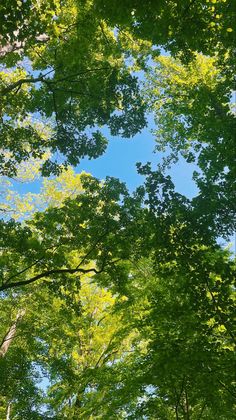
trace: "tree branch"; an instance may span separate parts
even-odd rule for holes
[[[81,76],[91,72],[93,72],[105,70],[109,70],[111,68],[107,67],[103,67],[99,68],[89,69],[79,72],[66,76],[65,77],[53,80],[49,79],[45,79],[45,76],[49,73],[47,73],[36,78],[34,78],[30,77],[21,79],[7,86],[0,91],[0,96],[4,96],[16,88],[20,89],[23,84],[33,84],[39,82],[45,83],[49,85],[53,85],[61,82],[66,81],[70,82],[70,78],[75,77]],[[54,69],[49,71],[51,72],[55,70]],[[74,79],[73,82],[75,82]]]
[[[25,314],[25,309],[21,309],[17,314],[16,318],[14,322],[10,327],[8,331],[4,337],[1,343],[0,348],[0,358],[3,358],[6,354],[15,336],[16,332],[17,325],[21,320]]]
[[[93,251],[101,240],[102,239],[107,235],[109,231],[106,230],[95,242],[93,245],[89,250],[82,258],[80,262],[77,266],[76,269],[78,269],[85,261],[88,257]]]
[[[15,274],[11,276],[7,279],[5,283],[7,283],[14,278],[22,274],[28,270],[36,265],[46,257],[41,257],[41,258],[37,260],[19,272],[18,272]]]
[[[222,386],[223,386],[223,387],[235,400],[236,396],[236,393],[232,391],[231,390],[231,389],[224,384],[218,377],[217,379],[218,383]]]
[[[206,407],[206,402],[205,402],[202,407],[200,413],[200,414],[197,420],[200,420],[202,417],[204,411]]]
[[[0,95],[3,96],[7,95],[10,92],[16,88],[20,88],[23,84],[29,84],[33,83],[42,82],[43,80],[43,76],[39,76],[41,77],[33,78],[26,78],[18,80],[18,81],[11,84],[4,88],[0,91]]]
[[[98,274],[105,270],[103,266],[100,271],[95,268],[87,269],[78,268],[70,269],[54,269],[42,272],[43,273],[38,274],[27,280],[19,281],[18,282],[6,283],[1,286],[0,287],[0,291],[3,291],[14,287],[18,287],[27,285],[33,283],[42,278],[46,278],[49,277],[54,274],[71,274],[80,273],[85,274],[93,272],[93,273]]]

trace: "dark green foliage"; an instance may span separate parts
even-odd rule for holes
[[[182,53],[184,59],[188,61],[192,56],[193,51],[203,52],[205,54],[212,54],[218,48],[223,47],[225,51],[232,46],[234,38],[235,20],[235,1],[212,1],[212,2],[184,0],[170,1],[166,2],[162,0],[148,0],[144,2],[137,0],[117,0],[110,2],[103,0],[95,0],[95,8],[101,15],[105,19],[114,26],[119,26],[122,28],[128,28],[135,36],[150,40],[155,46],[162,46],[168,50],[174,55]]]

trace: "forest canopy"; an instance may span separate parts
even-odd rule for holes
[[[183,0],[179,1],[145,0],[2,0],[0,6],[0,173],[1,179],[0,200],[0,418],[8,420],[85,419],[233,420],[235,416],[235,289],[236,267],[235,253],[230,244],[236,228],[235,29],[235,0]],[[140,185],[132,191],[119,179],[108,175],[103,180],[77,169],[83,158],[99,159],[114,136],[121,142],[139,133],[144,136],[144,128],[152,133],[155,143],[155,167],[149,162],[137,162]],[[169,170],[185,161],[193,168],[192,184],[198,188],[194,197],[179,193]],[[31,192],[24,185],[33,185]]]

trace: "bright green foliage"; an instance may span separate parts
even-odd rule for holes
[[[7,160],[4,152],[1,156],[1,174],[12,175],[16,173],[16,164],[31,157],[40,158],[46,149],[61,154],[65,159],[65,163],[76,165],[81,157],[96,158],[105,151],[107,141],[98,128],[108,124],[112,135],[119,134],[124,137],[130,137],[142,129],[145,124],[143,102],[138,90],[138,83],[136,78],[130,74],[124,60],[122,50],[112,30],[95,14],[90,1],[67,1],[63,2],[33,2],[32,8],[27,10],[32,21],[33,32],[26,36],[24,24],[27,15],[19,16],[23,21],[16,35],[13,29],[6,36],[6,42],[10,43],[9,50],[14,49],[14,42],[23,44],[19,51],[22,61],[17,63],[17,68],[13,67],[19,58],[19,54],[14,52],[2,53],[2,66],[0,74],[1,116],[1,146],[8,153]],[[37,132],[34,121],[40,118],[51,124],[51,130],[46,139]],[[42,166],[42,174],[58,173],[61,159],[57,161],[48,159]],[[9,64],[9,55],[12,59],[12,64]]]
[[[102,184],[90,176],[84,175],[79,178],[84,191],[76,197],[68,199],[58,208],[52,207],[25,223],[24,227],[12,221],[2,225],[2,237],[8,239],[1,260],[3,280],[1,288],[3,294],[2,309],[4,316],[2,336],[9,326],[9,312],[14,304],[12,320],[19,309],[26,306],[26,313],[17,328],[25,339],[19,342],[16,335],[2,363],[7,363],[8,355],[15,354],[20,365],[18,346],[23,346],[27,363],[29,375],[35,387],[33,368],[45,373],[51,382],[45,399],[41,397],[41,404],[46,401],[49,418],[100,418],[104,419],[137,418],[197,419],[201,413],[203,419],[226,418],[234,418],[233,405],[234,383],[233,371],[235,338],[233,325],[235,264],[212,240],[211,233],[194,220],[190,202],[175,192],[170,179],[159,172],[152,172],[147,164],[138,170],[147,177],[144,185],[132,197],[117,180],[109,179]],[[12,401],[12,410],[22,416],[23,411],[21,397],[17,393],[17,382],[12,378],[16,388],[14,399],[9,390],[4,394],[3,406],[6,411],[7,402]],[[112,288],[113,294],[102,285]],[[140,204],[145,200],[145,208]],[[34,391],[29,391],[32,399]]]
[[[8,408],[10,408],[10,417],[14,412],[19,414],[14,418],[18,419],[23,418],[28,420],[33,419],[42,419],[39,413],[42,402],[42,392],[37,386],[39,379],[39,373],[34,362],[33,355],[33,350],[31,333],[32,329],[32,323],[27,323],[29,306],[28,306],[30,294],[20,295],[10,293],[8,297],[1,296],[0,311],[1,326],[0,331],[1,340],[0,345],[2,346],[7,333],[15,322],[18,314],[24,308],[28,308],[25,316],[17,323],[16,331],[7,338],[10,340],[9,348],[5,356],[0,358],[0,369],[1,373],[0,378],[1,391],[0,396],[0,414],[2,419],[6,418]]]
[[[113,296],[107,291],[87,281],[82,281],[81,286],[81,290],[79,296],[81,308],[81,316],[74,319],[58,332],[61,338],[59,344],[57,337],[50,347],[50,354],[47,355],[46,362],[53,379],[53,384],[49,390],[49,403],[56,411],[58,418],[63,418],[64,415],[86,418],[96,409],[98,414],[103,402],[103,390],[94,393],[97,380],[96,376],[105,366],[113,364],[131,349],[131,344],[134,339],[135,333],[130,331],[130,328],[125,327],[122,322],[122,314],[114,312],[114,307],[121,299]],[[49,337],[45,337],[45,344],[47,345]]]
[[[95,374],[108,363],[112,364],[118,358],[129,352],[137,334],[128,326],[124,326],[122,320],[124,313],[115,311],[116,305],[122,304],[125,298],[112,295],[109,291],[97,286],[88,276],[81,276],[81,283],[71,281],[54,290],[48,284],[29,286],[27,291],[15,293],[15,301],[20,308],[28,300],[29,304],[23,319],[17,326],[17,335],[12,343],[7,357],[0,360],[2,367],[7,371],[8,365],[18,363],[18,369],[21,369],[22,379],[27,375],[34,381],[44,373],[50,380],[51,385],[47,392],[47,398],[43,400],[43,395],[38,392],[38,398],[41,403],[46,402],[48,413],[54,413],[53,418],[62,418],[67,415],[72,419],[72,415],[86,417],[97,404],[101,405],[103,392],[93,396],[92,388],[95,383]],[[30,403],[24,395],[20,396],[21,383],[15,379],[13,371],[10,378],[2,378],[5,400],[2,404],[3,416],[6,411],[7,402],[11,400],[11,410],[14,415],[31,419],[30,414],[25,415],[24,403],[34,419],[34,414]],[[15,312],[12,299],[9,295],[5,300],[5,308],[1,307],[3,313]],[[32,401],[37,401],[28,382],[25,391],[27,391]],[[13,389],[6,388],[7,383],[11,384],[11,380],[15,384]],[[9,320],[4,319],[2,327],[8,326]],[[29,370],[23,369],[26,363]],[[40,411],[38,407],[38,418],[40,418]],[[32,361],[35,365],[33,370]],[[25,397],[25,401],[20,400]]]
[[[64,276],[88,272],[94,273],[107,272],[103,282],[115,283],[121,281],[121,277],[127,275],[123,262],[134,252],[128,238],[138,238],[139,227],[135,228],[138,215],[142,213],[140,207],[142,197],[140,193],[131,198],[124,185],[115,179],[109,178],[103,183],[87,175],[82,175],[81,180],[82,188],[86,191],[74,198],[66,200],[63,206],[59,208],[50,207],[44,213],[37,213],[33,219],[23,225],[12,220],[5,222],[1,221],[1,248],[4,250],[1,255],[1,279],[0,290],[8,290],[15,286],[22,286],[44,278],[51,278],[63,281]],[[80,261],[74,265],[70,260],[70,254],[75,251],[81,254]],[[93,268],[86,268],[86,264],[93,260]]]
[[[132,281],[129,298],[126,303],[126,313],[129,321],[139,329],[141,342],[146,340],[146,346],[136,346],[133,353],[125,360],[117,364],[109,374],[109,367],[106,378],[109,383],[104,399],[105,404],[103,418],[113,418],[150,419],[186,419],[198,419],[201,413],[203,419],[234,418],[235,414],[233,409],[235,388],[233,366],[235,362],[232,332],[233,324],[227,324],[234,312],[232,287],[235,274],[235,266],[228,267],[226,254],[205,249],[199,249],[194,252],[194,258],[198,257],[199,271],[192,267],[192,277],[184,275],[185,269],[179,266],[177,260],[159,265],[154,271],[150,261],[141,261],[131,269]],[[223,273],[227,265],[228,275],[220,277],[219,272]],[[209,280],[206,273],[211,265],[212,272]],[[113,382],[117,374],[117,382]],[[217,268],[217,275],[213,272]]]
[[[0,265],[0,418],[10,420],[82,419],[185,420],[230,420],[235,418],[235,322],[235,257],[218,245],[219,236],[225,238],[235,230],[235,109],[232,99],[234,84],[234,1],[222,0],[197,1],[77,0],[5,0],[0,3],[1,43],[0,55],[1,139],[0,164],[1,182]],[[145,177],[144,184],[131,194],[120,180],[108,177],[102,182],[86,173],[77,174],[70,165],[76,165],[82,157],[96,158],[106,149],[103,127],[108,127],[111,134],[131,137],[145,126],[145,110],[155,112],[157,151],[171,150],[154,171],[149,164],[137,164],[139,174]],[[199,173],[194,175],[200,193],[191,200],[176,192],[171,178],[165,174],[168,165],[177,161],[180,155],[199,166]],[[40,176],[60,173],[59,177],[43,180],[40,192],[20,194],[9,175],[23,182],[30,182]],[[172,56],[160,56],[161,46],[169,51]],[[141,78],[145,79],[140,93]]]
[[[233,82],[232,77],[227,77],[215,58],[206,57],[202,55],[196,55],[195,60],[184,66],[180,61],[169,57],[162,56],[156,59],[156,66],[150,71],[149,82],[147,89],[148,99],[155,116],[157,128],[154,132],[157,143],[157,150],[161,151],[169,147],[172,152],[170,157],[176,162],[180,154],[189,162],[196,162],[201,170],[199,174],[195,173],[195,179],[200,190],[200,194],[193,202],[196,209],[196,218],[202,218],[202,222],[208,225],[213,225],[217,234],[223,236],[234,231],[235,227],[235,198],[236,160],[235,137],[235,113],[231,110],[232,106],[231,98],[232,94]]]
[[[75,173],[71,166],[61,173],[58,177],[49,179],[45,178],[43,179],[42,186],[39,193],[33,193],[29,192],[25,194],[19,194],[14,184],[4,177],[2,177],[1,200],[0,208],[3,214],[4,220],[9,220],[9,218],[13,218],[15,220],[23,220],[27,219],[37,211],[42,211],[49,207],[58,207],[62,205],[66,198],[73,198],[83,192],[81,181],[81,175]],[[40,160],[36,162],[32,160],[18,166],[17,173],[17,179],[22,183],[28,183],[35,179],[39,178],[39,169],[43,162]]]

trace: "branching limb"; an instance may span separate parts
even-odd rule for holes
[[[71,274],[80,273],[85,274],[92,273],[99,274],[104,270],[103,266],[100,271],[95,268],[87,269],[78,268],[70,269],[54,269],[46,271],[43,272],[34,276],[29,279],[21,281],[9,283],[6,283],[1,286],[0,287],[0,291],[3,291],[11,288],[23,286],[33,283],[42,278],[46,278],[52,276],[50,275],[59,274]]]
[[[70,79],[74,77],[77,77],[85,75],[88,73],[107,70],[111,70],[110,69],[109,67],[100,67],[102,68],[97,68],[89,69],[66,76],[65,77],[53,80],[51,79],[45,79],[46,75],[50,72],[54,72],[54,69],[49,71],[48,73],[38,76],[40,77],[35,78],[31,77],[19,79],[19,80],[7,86],[0,91],[0,96],[5,96],[12,91],[16,89],[20,89],[23,84],[34,84],[39,82],[44,83],[52,85],[63,82],[69,82],[70,84]]]

